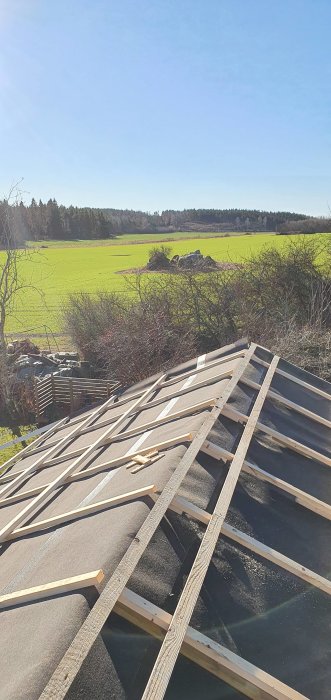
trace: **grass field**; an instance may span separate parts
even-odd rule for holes
[[[20,452],[23,444],[19,443],[10,447],[0,450],[0,467],[9,459],[19,452]],[[5,443],[13,441],[15,437],[9,428],[0,425],[0,446]],[[23,435],[27,434],[35,429],[36,425],[21,425],[20,428]],[[34,438],[31,438],[30,441],[26,441],[29,443]],[[0,472],[1,474],[1,467]]]
[[[150,248],[155,244],[155,240],[139,244],[131,243],[127,236],[126,242],[98,241],[82,241],[75,244],[71,241],[65,242],[47,242],[47,248],[41,248],[23,263],[22,273],[27,281],[31,282],[44,293],[42,298],[34,289],[28,289],[17,302],[17,307],[8,322],[7,332],[12,333],[41,334],[52,332],[61,333],[61,307],[68,293],[83,290],[92,294],[101,289],[128,293],[125,282],[125,276],[117,273],[122,270],[143,267],[147,261]],[[209,235],[199,239],[176,240],[171,243],[172,254],[184,254],[199,247],[204,255],[210,255],[217,260],[238,262],[243,261],[267,246],[284,246],[293,237],[265,234],[224,237],[220,238]],[[158,235],[157,240],[165,240]],[[142,240],[139,234],[135,239]]]
[[[156,242],[169,242],[181,240],[194,239],[224,238],[247,235],[262,235],[255,233],[244,234],[240,232],[218,233],[214,232],[175,232],[167,234],[154,233],[140,234],[135,233],[129,234],[119,234],[115,239],[89,240],[84,239],[60,241],[59,240],[33,241],[29,242],[29,246],[34,248],[38,247],[49,248],[68,247],[72,248],[83,247],[94,247],[114,245],[123,245],[123,243],[133,243],[138,244],[146,242],[153,244]]]

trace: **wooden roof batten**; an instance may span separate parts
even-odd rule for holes
[[[174,473],[164,488],[157,501],[139,530],[135,539],[130,545],[119,565],[105,586],[99,598],[96,602],[90,614],[84,622],[42,694],[40,699],[53,698],[64,698],[79,670],[89,650],[95,642],[116,602],[124,588],[167,510],[169,505],[186,475],[221,411],[255,352],[256,345],[252,344],[236,367],[217,404],[205,419],[178,465]]]
[[[174,376],[170,372],[160,376],[146,389],[114,402],[114,396],[82,420],[69,422],[75,427],[58,441],[53,439],[67,426],[64,420],[30,446],[24,456],[34,457],[32,463],[22,471],[6,474],[0,486],[0,508],[25,499],[29,502],[0,529],[0,542],[10,545],[15,539],[25,537],[136,499],[147,497],[151,500],[151,507],[146,518],[115,570],[107,581],[101,569],[62,580],[0,596],[0,608],[16,605],[92,585],[99,594],[96,601],[40,696],[41,700],[60,700],[65,698],[85,659],[112,611],[161,640],[162,644],[141,700],[161,700],[166,692],[177,658],[181,654],[252,699],[305,700],[305,696],[191,627],[190,621],[219,539],[225,537],[326,593],[331,595],[331,581],[224,522],[239,478],[243,472],[270,484],[299,505],[330,521],[331,506],[287,482],[252,463],[247,457],[251,441],[256,432],[262,432],[286,448],[331,467],[330,457],[266,425],[260,416],[267,398],[327,428],[331,427],[331,421],[279,395],[271,386],[274,376],[278,374],[323,398],[331,401],[331,394],[279,368],[279,357],[271,354],[270,361],[261,360],[257,353],[258,346],[252,343],[248,349],[237,349],[217,359]],[[175,609],[171,615],[127,588],[129,580],[162,520],[169,510],[199,522],[205,527],[200,546]],[[138,470],[163,455],[163,451],[186,442],[186,449],[165,486],[161,489],[146,478],[146,486],[38,521],[30,521],[36,512],[67,484],[122,465]],[[177,493],[199,452],[205,452],[217,460],[228,463],[228,471],[213,512],[208,513]],[[207,413],[196,432],[180,434],[176,437],[147,446],[142,445],[120,457],[84,468],[84,462],[98,453],[98,447],[122,442],[129,438],[144,438],[145,433],[188,416],[201,413]],[[201,387],[206,387],[222,381],[220,396],[189,404],[187,408],[164,413],[136,427],[129,424],[145,410]],[[209,441],[210,430],[221,415],[241,425],[241,434],[236,450],[231,452]],[[65,460],[70,457],[74,460],[57,477],[42,486],[16,492],[29,475]],[[231,406],[231,396],[239,384],[247,385],[254,393],[251,412],[247,415]],[[85,447],[61,456],[61,450],[67,449],[73,439],[97,429],[103,429],[98,438]],[[267,370],[259,383],[244,376],[251,363],[259,364]],[[129,406],[119,417],[102,419],[103,414],[113,406],[125,406],[129,401]],[[211,368],[215,374],[190,385],[190,380]],[[173,385],[173,394],[159,398],[158,391]],[[222,372],[220,365],[236,360],[233,367]],[[44,449],[45,435],[54,441]],[[178,382],[188,380],[188,386],[178,387]],[[7,464],[10,469],[17,459]]]

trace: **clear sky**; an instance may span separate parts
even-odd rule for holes
[[[192,207],[282,209],[327,215],[331,200],[331,0],[0,0],[0,196],[6,194],[12,182],[24,177],[25,199],[55,197],[59,203],[150,210]]]

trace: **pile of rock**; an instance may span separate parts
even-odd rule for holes
[[[204,257],[201,253],[199,249],[195,251],[182,256],[176,255],[171,259],[170,264],[174,265],[178,268],[183,269],[191,269],[200,270],[215,269],[217,266],[217,262],[212,258],[208,255]]]
[[[166,271],[173,272],[183,270],[207,271],[217,268],[217,262],[212,258],[209,255],[205,256],[201,254],[200,249],[181,256],[177,255],[170,259],[163,249],[153,251],[153,252],[148,263],[147,264],[146,269],[150,271]]]
[[[92,370],[89,362],[80,360],[78,353],[74,352],[53,352],[40,351],[38,347],[31,343],[29,339],[14,341],[7,346],[8,356],[11,362],[13,370],[20,381],[24,381],[36,376],[40,378],[53,374],[57,376],[92,377]]]

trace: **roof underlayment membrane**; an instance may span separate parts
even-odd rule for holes
[[[331,385],[255,345],[239,341],[144,381],[112,397],[108,402],[65,422],[61,422],[9,462],[0,479],[0,618],[1,622],[0,699],[9,700],[112,698],[118,700],[176,700],[232,700],[246,697],[326,700],[330,696],[331,550],[329,545],[331,508]]]

